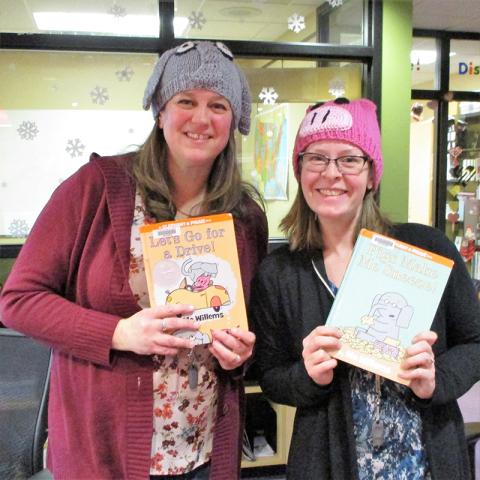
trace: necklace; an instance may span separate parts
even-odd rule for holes
[[[191,210],[193,209],[190,209],[190,213],[186,213],[186,212],[177,207],[176,208],[176,212],[181,214],[185,216],[185,217],[189,217],[193,216],[191,214]]]
[[[176,206],[176,212],[181,214],[186,217],[193,217],[197,215],[199,215],[198,210],[200,206],[200,202],[190,205],[188,213],[185,211]]]

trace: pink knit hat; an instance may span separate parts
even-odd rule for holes
[[[295,176],[299,179],[299,153],[303,152],[310,144],[322,140],[343,140],[358,147],[373,160],[374,173],[374,190],[376,190],[382,176],[383,164],[381,149],[381,140],[378,122],[376,114],[376,105],[368,99],[362,99],[350,101],[342,98],[315,106],[309,107],[297,133],[293,153],[293,165]]]

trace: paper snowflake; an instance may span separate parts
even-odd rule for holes
[[[258,97],[262,100],[264,104],[271,104],[271,105],[275,104],[277,99],[278,99],[278,95],[273,87],[263,87]]]
[[[32,140],[36,137],[39,132],[35,122],[29,121],[23,121],[20,125],[17,131],[20,136],[21,140]]]
[[[343,4],[343,0],[328,0],[329,5],[333,8],[341,6]]]
[[[9,231],[11,236],[18,237],[24,237],[28,235],[29,229],[28,225],[26,221],[22,219],[13,219],[8,228]]]
[[[67,145],[65,149],[67,153],[69,153],[72,158],[82,156],[84,151],[85,147],[80,140],[80,139],[77,138],[73,140],[68,140]]]
[[[119,81],[130,81],[134,73],[133,69],[129,66],[128,65],[123,68],[123,69],[116,72],[116,75]]]
[[[109,100],[108,91],[105,87],[96,86],[90,93],[91,98],[93,103],[102,105],[106,103]]]
[[[298,33],[306,28],[305,24],[305,20],[304,16],[299,15],[295,13],[289,17],[288,20],[288,29],[294,31],[292,32]]]
[[[126,10],[125,8],[121,6],[116,3],[115,2],[109,10],[109,13],[113,15],[116,18],[121,18],[126,16],[127,15]]]
[[[192,12],[190,16],[188,17],[189,23],[192,28],[201,30],[203,26],[206,22],[206,20],[202,12]]]
[[[345,92],[345,84],[343,80],[336,79],[329,81],[329,88],[328,92],[333,96],[336,98],[344,96]]]

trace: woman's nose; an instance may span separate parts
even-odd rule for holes
[[[335,178],[341,176],[341,174],[338,168],[337,164],[335,160],[330,160],[327,166],[323,172],[323,175],[326,176]]]
[[[193,121],[199,123],[207,123],[208,121],[208,107],[199,105],[194,108],[192,118]]]

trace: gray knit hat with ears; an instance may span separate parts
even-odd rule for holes
[[[211,90],[225,97],[229,102],[233,112],[235,125],[242,134],[248,134],[250,127],[251,97],[247,81],[243,72],[233,60],[233,54],[222,42],[194,41],[189,41],[162,54],[155,66],[144,93],[143,106],[146,111],[151,107],[155,120],[168,101],[179,92],[199,88]]]

